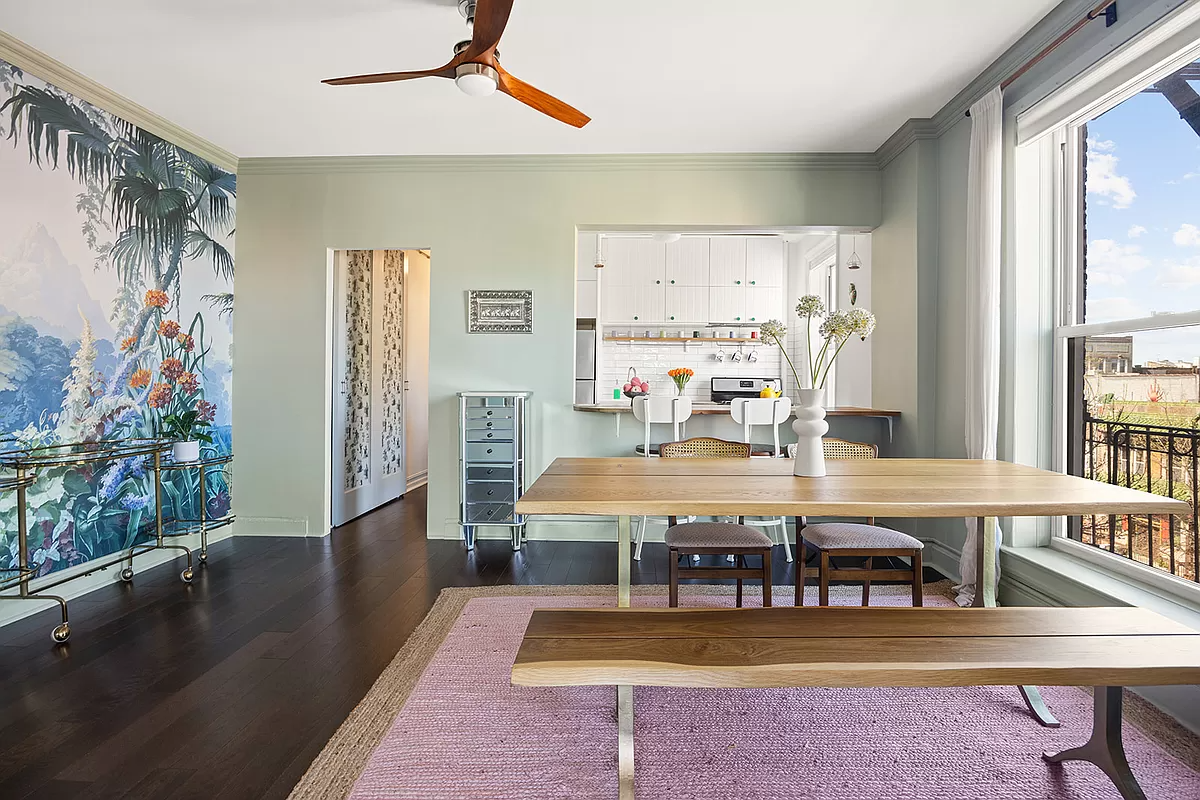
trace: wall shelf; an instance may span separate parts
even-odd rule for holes
[[[617,337],[605,336],[602,341],[623,342],[664,342],[687,343],[691,342],[710,343],[719,343],[750,344],[759,345],[763,344],[763,340],[756,338],[724,338],[702,337]]]

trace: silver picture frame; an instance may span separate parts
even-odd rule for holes
[[[533,290],[468,290],[468,333],[521,333],[530,334],[533,330]]]

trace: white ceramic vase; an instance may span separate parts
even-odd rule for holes
[[[172,453],[174,462],[183,463],[194,462],[199,460],[200,452],[200,441],[180,441],[173,444]]]
[[[810,477],[822,477],[826,475],[822,438],[829,428],[823,403],[825,393],[824,389],[799,389],[797,399],[798,403],[792,427],[797,436],[797,444],[793,472],[795,476]]]

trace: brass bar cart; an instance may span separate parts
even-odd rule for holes
[[[51,630],[51,639],[59,645],[68,641],[71,632],[66,599],[60,596],[45,594],[49,589],[118,564],[125,564],[120,577],[127,582],[133,579],[133,557],[157,550],[179,550],[187,557],[187,567],[179,574],[183,583],[191,583],[194,576],[193,551],[184,545],[168,542],[168,538],[199,532],[201,536],[201,561],[207,560],[207,532],[233,522],[232,514],[216,520],[206,520],[205,470],[215,466],[228,465],[233,456],[219,456],[188,463],[177,463],[164,459],[164,454],[171,449],[173,442],[160,439],[127,439],[117,441],[65,444],[21,448],[8,441],[2,445],[7,449],[0,451],[0,491],[15,491],[17,495],[18,561],[15,567],[0,570],[0,593],[16,587],[17,594],[0,594],[0,600],[36,600],[58,602],[62,615],[62,622]],[[153,523],[153,539],[84,563],[82,571],[44,581],[32,586],[37,571],[30,565],[28,535],[28,490],[37,480],[38,471],[131,459],[144,459],[153,472],[155,511]],[[163,471],[196,468],[201,470],[199,520],[163,519]],[[169,534],[165,529],[167,525],[173,526]]]

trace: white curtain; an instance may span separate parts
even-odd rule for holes
[[[968,170],[966,271],[967,275],[966,322],[966,429],[965,434],[967,457],[974,459],[996,459],[999,401],[1001,210],[1002,190],[1002,92],[998,86],[974,104],[969,111],[972,123]],[[962,582],[957,588],[957,603],[964,606],[973,603],[976,590],[976,555],[982,533],[975,519],[967,519],[967,538],[960,561]],[[997,579],[998,573],[998,547],[991,557],[997,559]]]

